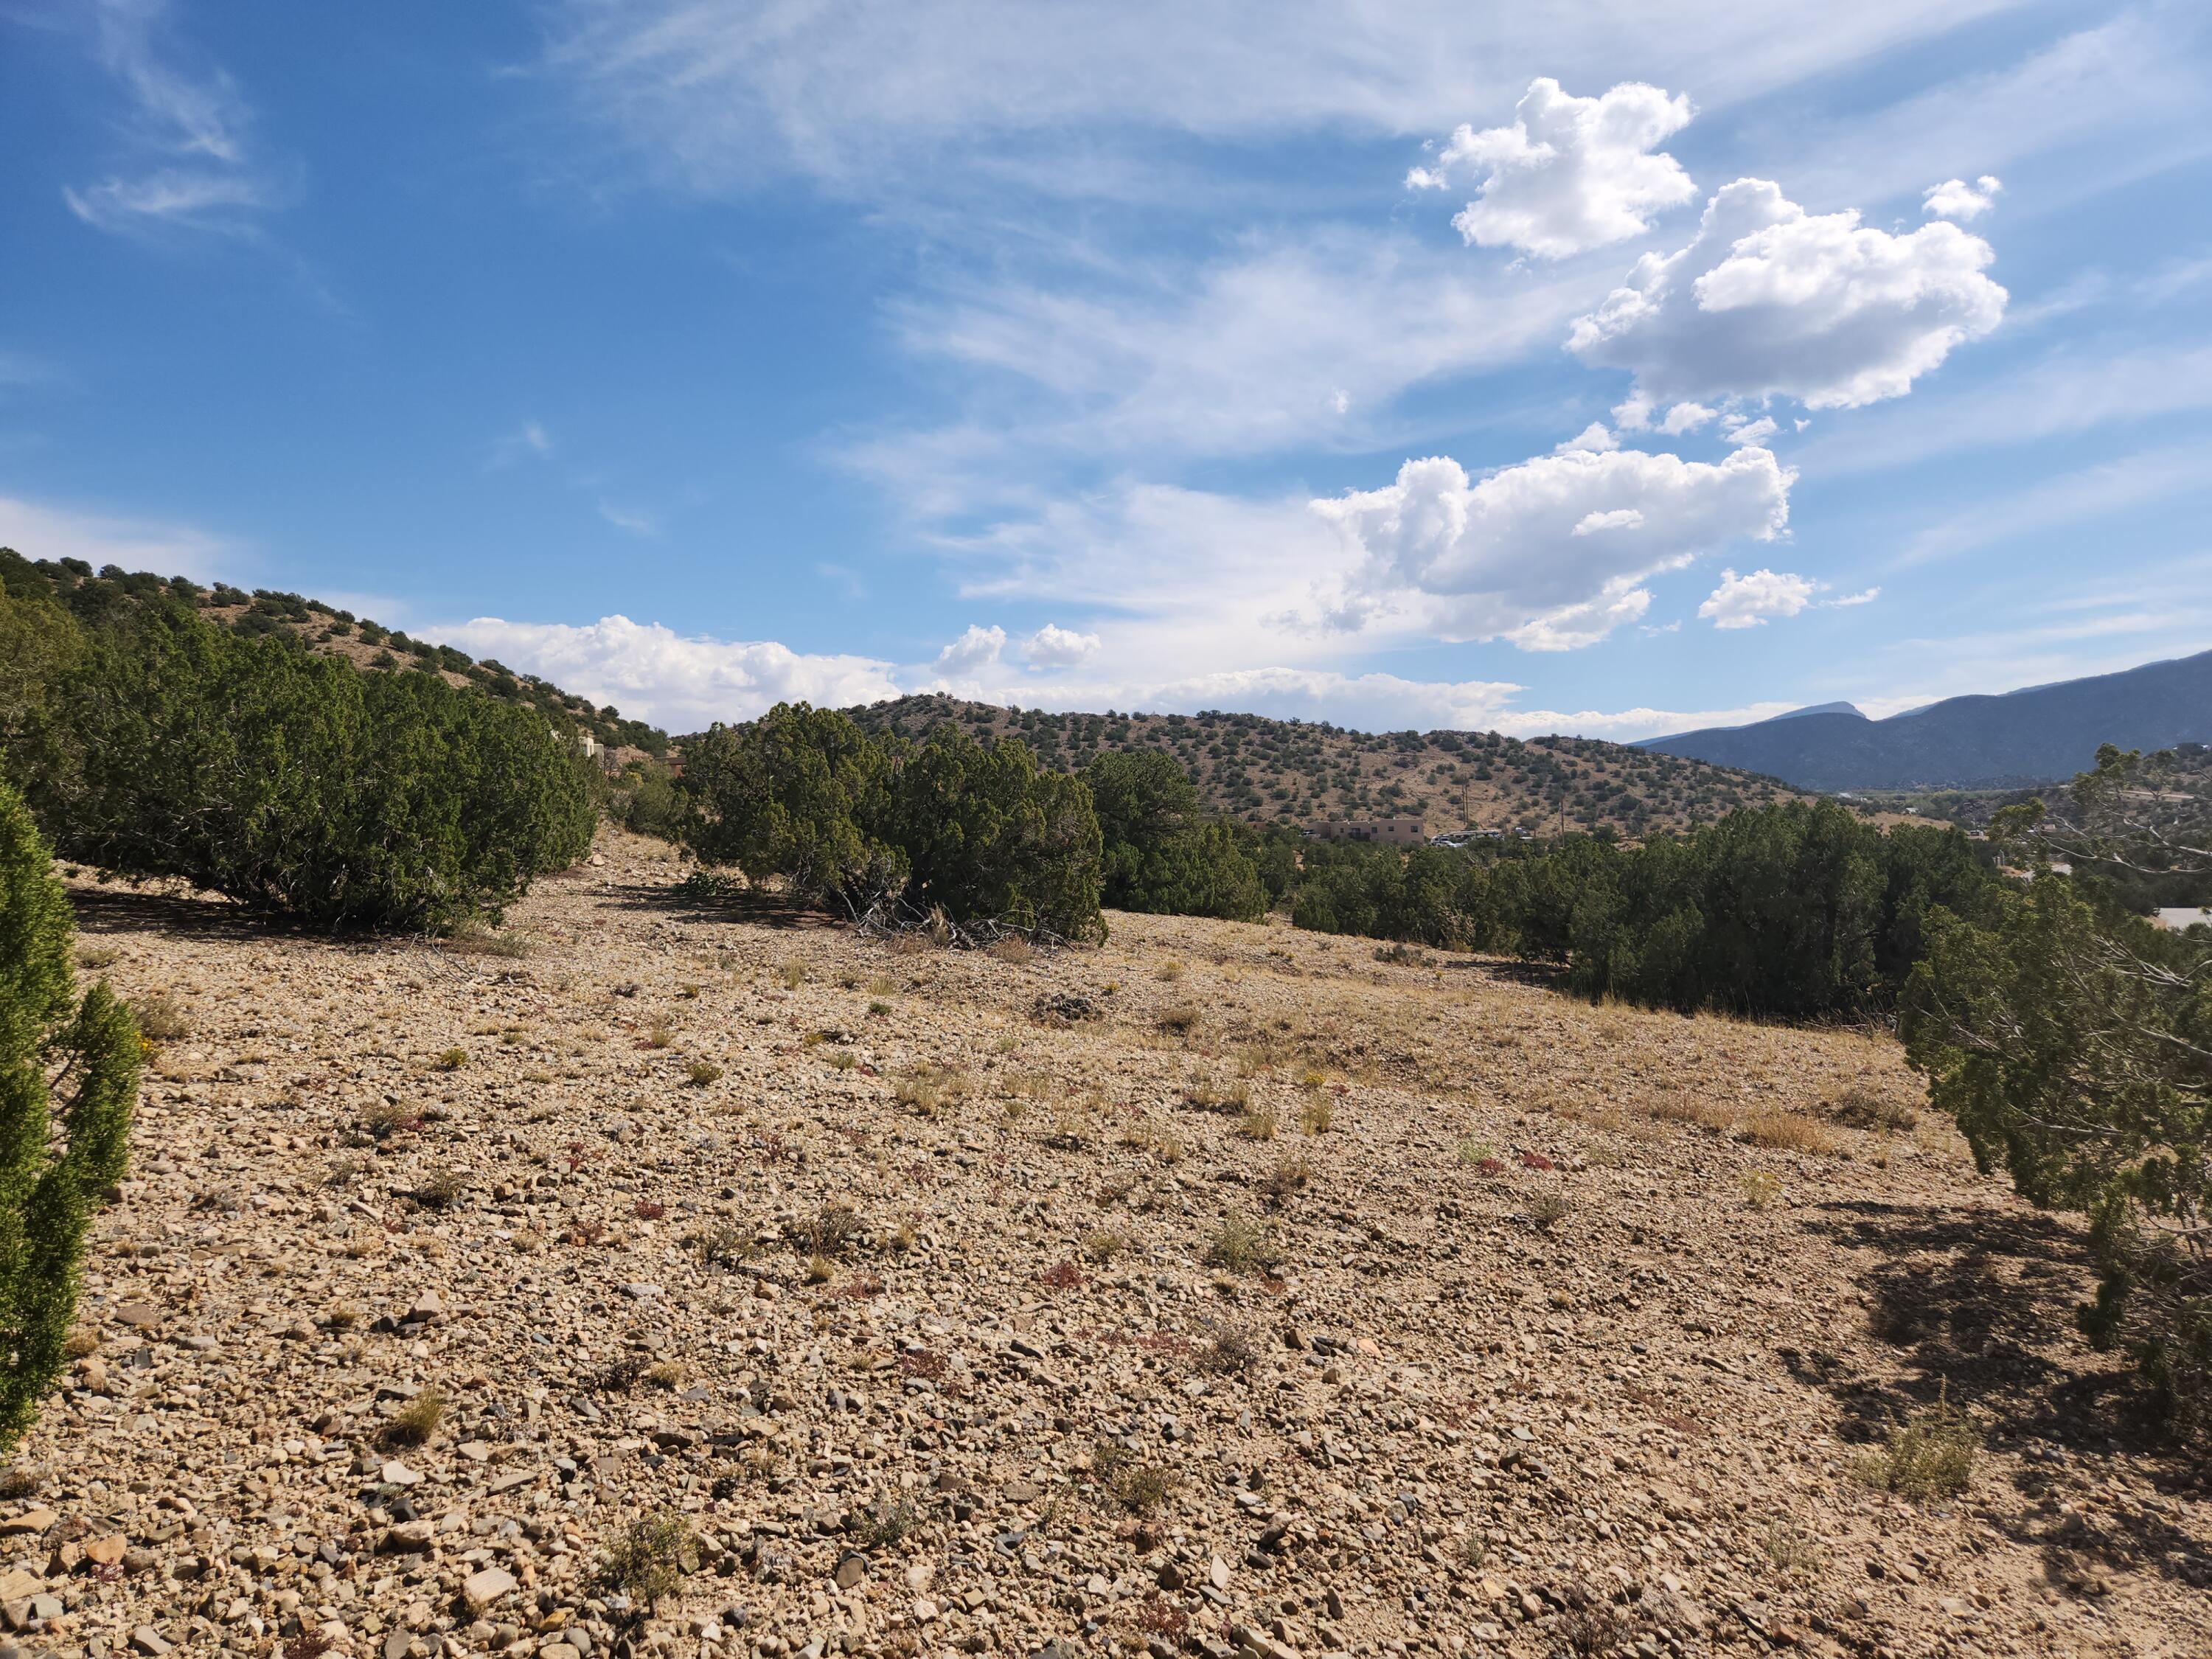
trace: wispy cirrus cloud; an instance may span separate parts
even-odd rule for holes
[[[554,438],[543,423],[532,418],[498,437],[493,443],[486,465],[493,470],[508,467],[525,461],[551,459],[556,448]]]
[[[2208,471],[2202,445],[2166,445],[2066,472],[2009,495],[2002,502],[1982,505],[1928,526],[1912,538],[1893,562],[1901,568],[1922,564],[2086,520],[2101,519],[2186,494],[2212,492],[2212,471]]]
[[[0,543],[32,559],[78,558],[98,569],[111,563],[130,571],[148,570],[164,574],[181,574],[204,582],[236,574],[241,550],[230,538],[191,526],[0,495]]]
[[[2156,423],[2212,410],[2212,342],[2182,336],[2160,345],[2111,349],[2070,344],[2003,370],[1964,390],[1947,391],[1819,433],[1795,452],[1801,464],[1821,476],[1838,477],[1923,464],[1964,452],[2031,444],[2105,428]]]
[[[564,0],[549,14],[545,67],[656,176],[686,189],[723,192],[794,171],[842,191],[911,206],[983,190],[1075,198],[1130,190],[1155,199],[1190,191],[1193,173],[1161,161],[1162,140],[1230,145],[1322,130],[1356,137],[1403,137],[1445,131],[1475,110],[1510,110],[1536,64],[1566,85],[1609,87],[1635,73],[1669,86],[1693,86],[1706,107],[1720,106],[2012,7],[2017,0],[1956,0],[1940,9],[1909,0],[1742,6],[1729,0],[1681,0],[1661,9],[1634,0],[1593,0],[1577,7],[1471,7],[1455,0],[1347,8],[1331,0],[1232,0],[1200,8],[1160,0],[1095,8],[999,8],[982,28],[962,0],[876,0],[848,6],[764,8],[749,0]]]
[[[297,169],[272,165],[252,141],[252,113],[230,75],[220,66],[197,60],[176,35],[166,0],[96,0],[92,10],[95,53],[121,85],[126,100],[119,125],[127,161],[100,181],[64,186],[64,200],[80,221],[106,232],[137,234],[178,232],[253,234],[264,213],[287,204],[298,191]]]
[[[643,538],[657,538],[661,532],[661,523],[658,515],[648,509],[602,497],[596,502],[596,509],[601,520],[626,534]]]

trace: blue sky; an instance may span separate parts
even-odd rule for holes
[[[1115,5],[614,0],[349,8],[0,3],[0,544],[323,596],[684,730],[793,696],[842,703],[936,686],[1032,707],[1253,709],[1376,726],[1468,726],[1626,737],[1844,696],[1876,713],[2212,647],[2212,15],[2199,3],[1583,0],[1571,5],[1128,0]]]

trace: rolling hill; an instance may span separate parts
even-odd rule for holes
[[[1596,740],[1552,737],[1524,742],[1492,733],[1446,732],[1370,734],[1334,726],[1211,711],[1196,714],[1054,714],[957,701],[945,696],[914,696],[848,711],[864,728],[919,738],[938,724],[955,720],[981,737],[1019,737],[1055,769],[1075,770],[1104,748],[1158,746],[1180,759],[1212,809],[1247,820],[1302,824],[1343,817],[1421,817],[1431,833],[1460,827],[1556,832],[1607,828],[1629,837],[1709,822],[1735,807],[1791,798],[1793,791],[1726,768]],[[592,732],[620,760],[666,757],[682,740],[495,661],[480,660],[295,593],[213,586],[111,568],[97,572],[77,560],[34,561],[0,548],[0,590],[58,605],[89,622],[116,607],[180,599],[211,622],[246,633],[287,632],[308,648],[374,669],[419,668],[558,714]]]
[[[535,676],[514,671],[493,659],[477,660],[450,647],[432,644],[299,594],[267,590],[247,592],[221,583],[205,588],[182,577],[125,572],[112,565],[97,572],[81,559],[33,560],[0,546],[0,592],[15,598],[56,605],[88,623],[130,606],[170,599],[189,604],[210,622],[246,634],[287,633],[319,654],[343,657],[363,669],[418,669],[438,673],[453,685],[472,685],[501,698],[527,702],[572,721],[621,758],[665,756],[671,745],[666,733],[642,721],[624,718],[613,707],[599,708]]]
[[[1541,738],[1525,742],[1493,733],[1454,732],[1364,733],[1325,725],[1206,710],[1194,715],[1022,711],[928,694],[846,711],[866,728],[919,738],[940,723],[960,723],[979,738],[1018,736],[1057,770],[1076,770],[1104,750],[1164,749],[1182,762],[1212,810],[1248,820],[1304,824],[1339,818],[1420,817],[1432,833],[1463,827],[1557,833],[1607,827],[1630,837],[1711,821],[1735,808],[1794,798],[1772,780],[1622,744],[1573,738]]]
[[[2212,739],[2212,651],[2106,675],[2036,686],[2002,695],[1960,696],[1884,720],[1870,720],[1848,705],[1803,711],[1745,726],[1709,729],[1648,740],[1644,750],[1771,775],[1801,788],[1819,791],[2020,787],[2064,778],[2092,766],[2101,743],[2149,750]]]

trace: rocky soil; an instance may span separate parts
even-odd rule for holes
[[[133,1174],[98,1224],[74,1369],[20,1455],[0,1506],[0,1609],[21,1653],[656,1656],[1506,1654],[2202,1655],[2212,1650],[2212,1530],[2196,1487],[2138,1431],[2125,1378],[2073,1334],[2085,1281],[2077,1231],[1978,1178],[1884,1037],[1587,1008],[1490,967],[1262,927],[1116,915],[1107,947],[1023,962],[868,942],[775,909],[704,909],[672,894],[681,869],[653,843],[611,837],[589,867],[540,886],[493,941],[342,944],[246,925],[219,903],[78,884],[85,959],[155,1014]],[[1892,1436],[1949,1423],[1964,1489],[1912,1488]]]

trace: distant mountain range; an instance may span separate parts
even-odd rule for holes
[[[1713,728],[1647,740],[1645,749],[1773,776],[1801,788],[1826,792],[1872,789],[2017,787],[2067,778],[2092,766],[2101,743],[2149,751],[2189,742],[2212,742],[2212,651],[2106,675],[2036,686],[2002,695],[1958,696],[1883,720],[1870,720],[1850,703],[1828,703],[1743,726]]]

